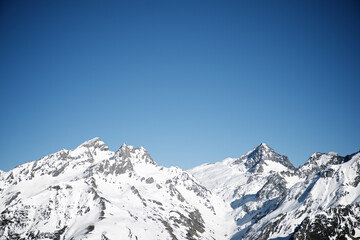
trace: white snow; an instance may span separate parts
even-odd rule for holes
[[[0,213],[9,210],[9,215],[3,214],[2,217],[12,217],[21,219],[22,226],[12,225],[1,233],[4,237],[12,230],[26,239],[29,233],[60,231],[65,225],[63,239],[101,239],[101,235],[113,239],[172,239],[172,234],[179,239],[186,239],[190,227],[183,223],[190,220],[190,214],[199,211],[203,222],[204,232],[197,232],[197,239],[229,239],[233,236],[255,238],[264,226],[283,217],[281,227],[270,234],[269,238],[286,238],[307,217],[314,219],[317,214],[325,214],[326,210],[341,205],[353,204],[360,201],[360,183],[356,187],[354,182],[359,170],[360,152],[347,162],[339,165],[329,165],[330,160],[338,154],[331,152],[327,154],[314,153],[309,161],[297,171],[290,169],[279,162],[271,160],[279,156],[267,144],[261,144],[240,158],[227,158],[220,162],[202,165],[186,171],[176,167],[165,168],[156,164],[144,148],[137,148],[123,144],[117,154],[124,154],[116,157],[98,137],[82,144],[74,150],[63,150],[45,157],[37,161],[24,164],[8,172],[0,172]],[[253,171],[245,164],[250,155],[261,148],[264,159],[255,163],[262,171]],[[323,166],[324,170],[306,175],[298,173],[315,167]],[[123,160],[132,167],[120,173],[111,170],[122,167]],[[360,237],[360,229],[356,228],[354,237]],[[286,188],[286,196],[282,199],[281,189]],[[264,216],[254,221],[255,217],[267,212]],[[279,199],[283,200],[272,210]]]

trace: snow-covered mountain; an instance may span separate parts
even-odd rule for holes
[[[334,153],[314,153],[304,165],[296,169],[286,157],[277,153],[266,144],[261,144],[240,158],[229,158],[213,164],[205,164],[188,171],[175,167],[166,168],[158,165],[144,148],[137,148],[123,144],[118,151],[112,152],[98,137],[82,144],[74,150],[62,150],[36,161],[23,164],[8,172],[0,172],[0,239],[158,239],[339,239],[360,239],[360,153],[342,157]]]
[[[183,239],[225,239],[234,226],[228,225],[231,208],[219,197],[213,194],[197,182],[191,175],[179,168],[174,167],[166,168],[157,165],[144,148],[135,148],[124,144],[118,151],[112,153],[98,137],[82,144],[74,150],[63,150],[34,162],[24,164],[6,173],[0,174],[0,239]]]
[[[319,153],[314,153],[305,164],[296,170],[286,157],[278,154],[266,144],[261,144],[240,158],[229,158],[214,164],[204,164],[189,171],[208,189],[225,200],[234,209],[231,213],[237,224],[237,230],[231,239],[346,239],[360,239],[360,153],[342,157],[335,153],[331,152],[327,154]]]

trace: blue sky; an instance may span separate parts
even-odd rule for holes
[[[159,164],[167,166],[175,165],[187,169],[203,163],[219,161],[227,157],[238,157],[264,141],[278,152],[288,156],[295,166],[302,165],[314,151],[326,152],[335,151],[344,155],[360,150],[360,5],[358,1],[75,1],[1,1],[0,6],[0,104],[1,108],[0,143],[0,169],[7,171],[19,164],[35,160],[64,148],[72,149],[89,139],[98,136],[115,152],[123,142],[132,145],[145,147]]]

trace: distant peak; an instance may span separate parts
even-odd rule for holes
[[[80,145],[80,146],[92,144],[97,143],[95,142],[100,141],[102,140],[98,137],[93,137],[95,138],[86,141]]]
[[[248,153],[249,154],[250,154],[254,152],[264,153],[269,152],[275,152],[270,146],[265,143],[261,143],[260,145],[256,146],[253,150]]]
[[[128,145],[124,142],[121,146],[119,150],[122,151],[128,150],[132,150],[135,148],[133,146],[129,145]]]
[[[143,162],[155,164],[155,163],[145,148],[141,147],[135,147],[128,145],[125,143],[123,143],[119,149],[115,154],[115,156],[123,160],[128,159],[133,159],[133,164],[135,164],[139,162]],[[137,159],[141,161],[134,160]]]
[[[135,153],[136,148],[135,148],[132,146],[128,145],[124,142],[116,153],[118,153],[116,154],[125,158],[129,158],[130,157],[130,153]]]
[[[239,158],[239,160],[235,161],[236,164],[242,162],[244,162],[245,166],[250,169],[250,168],[254,168],[256,166],[261,166],[263,161],[270,160],[270,161],[277,162],[289,168],[290,169],[295,169],[294,167],[291,163],[286,156],[281,155],[276,152],[270,147],[265,143],[261,143],[261,144],[257,146],[246,154]]]
[[[257,148],[268,149],[272,150],[271,146],[270,148],[266,143],[261,143],[261,144],[257,146]]]
[[[338,156],[338,153],[334,152],[329,152],[328,155],[334,156]]]
[[[334,152],[323,153],[321,152],[314,152],[308,160],[308,161],[312,159],[317,159],[323,156],[328,157],[334,157],[339,156],[338,153]]]
[[[318,152],[314,152],[311,156],[310,158],[315,158],[321,156],[323,153]]]
[[[98,137],[96,137],[92,139],[85,142],[81,144],[78,148],[83,147],[84,147],[91,148],[89,147],[100,148],[102,150],[108,150],[108,146]]]
[[[311,155],[311,156],[306,162],[303,166],[308,165],[323,166],[340,164],[346,161],[346,159],[335,152],[324,153],[318,152],[316,152]]]

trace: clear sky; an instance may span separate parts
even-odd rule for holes
[[[343,156],[360,150],[360,1],[115,1],[0,1],[0,104],[1,108],[0,143],[0,169],[7,171],[19,164],[38,159],[61,149],[72,149],[89,139],[99,136],[114,152],[125,142],[130,145],[145,147],[159,164],[167,166],[179,166],[185,169],[208,162],[216,162],[228,157],[239,157],[263,141],[282,154],[287,155],[295,166],[303,164],[313,152],[337,152]]]

